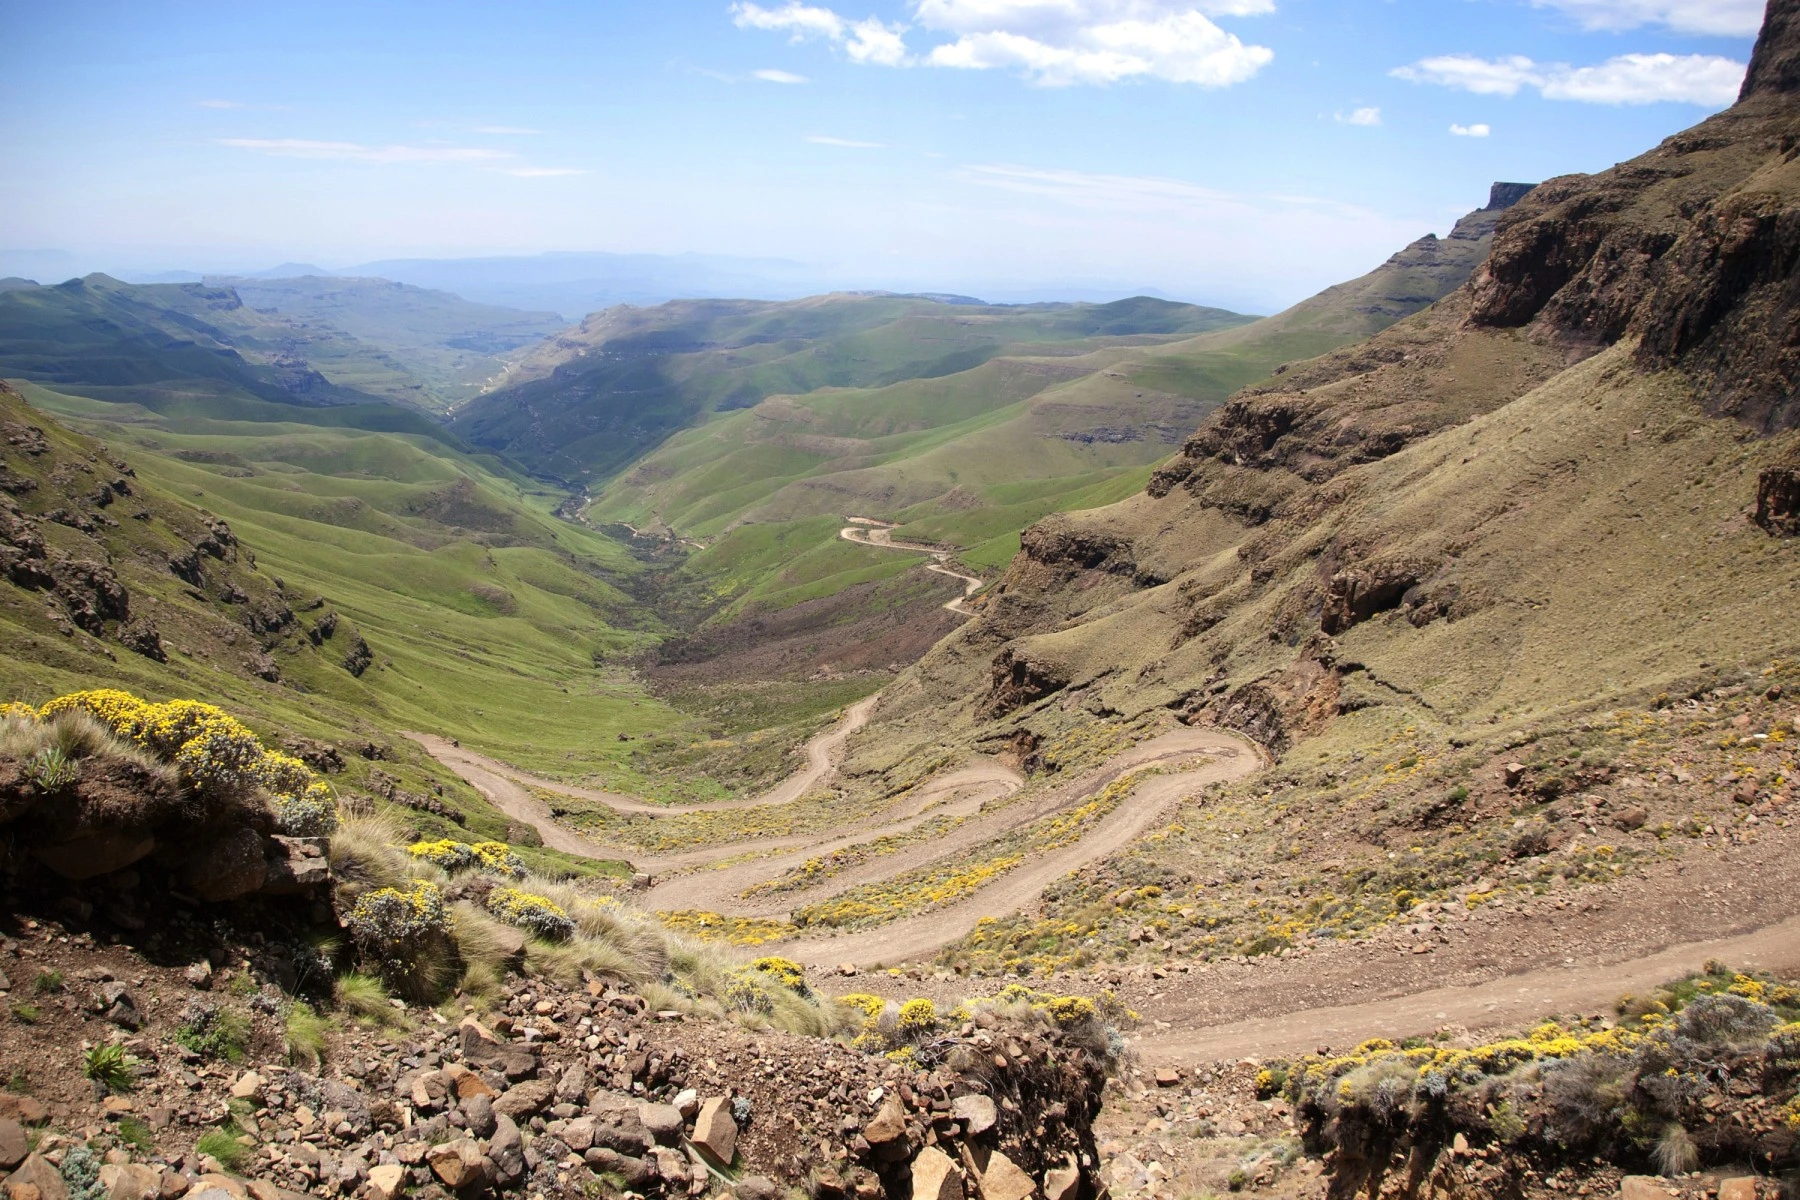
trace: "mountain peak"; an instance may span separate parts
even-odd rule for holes
[[[1484,211],[1500,211],[1513,207],[1536,187],[1536,183],[1494,182],[1491,188],[1489,201]]]
[[[1762,94],[1782,94],[1800,92],[1800,0],[1769,0],[1762,29],[1755,46],[1740,95],[1740,101]]]

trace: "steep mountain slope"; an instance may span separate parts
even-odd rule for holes
[[[1057,354],[1075,353],[1100,339],[1163,338],[1239,324],[1249,319],[1219,310],[1138,298],[1113,305],[1040,305],[1004,308],[903,296],[842,294],[782,303],[742,301],[680,301],[651,309],[617,308],[591,314],[578,329],[555,339],[521,363],[510,385],[484,396],[457,412],[451,428],[474,444],[505,451],[536,470],[577,480],[604,479],[675,433],[715,413],[747,408],[772,395],[805,393],[824,387],[877,387],[964,372],[1009,349],[1038,344]]]
[[[1547,182],[1499,219],[1490,257],[1470,283],[1370,339],[1294,366],[1222,405],[1140,494],[1108,508],[1040,522],[975,621],[903,676],[853,750],[852,768],[888,776],[941,753],[945,735],[1043,769],[1034,748],[1094,727],[1133,739],[1173,722],[1221,725],[1258,739],[1282,765],[1262,781],[1190,800],[1167,828],[1104,872],[1059,891],[1044,915],[983,933],[983,954],[1060,953],[1109,885],[1157,884],[1157,939],[1255,954],[1293,945],[1342,901],[1394,921],[1422,898],[1458,897],[1513,877],[1532,887],[1583,878],[1592,855],[1655,855],[1658,844],[1620,782],[1651,789],[1671,751],[1646,709],[1767,689],[1778,700],[1800,642],[1800,564],[1792,537],[1800,440],[1790,396],[1796,344],[1800,94],[1785,72],[1800,49],[1800,4],[1775,3],[1740,104],[1611,172]],[[1776,793],[1792,775],[1785,721],[1747,713],[1723,755],[1743,806]],[[1755,827],[1754,813],[1680,790],[1652,804],[1665,836],[1686,825],[1675,803],[1711,813],[1692,833]],[[1256,896],[1219,885],[1257,879]]]
[[[485,385],[503,373],[512,357],[565,326],[556,312],[534,312],[470,302],[455,294],[397,283],[381,278],[350,278],[310,275],[293,278],[221,278],[207,283],[233,289],[245,305],[260,312],[273,312],[309,328],[325,326],[377,348],[423,383],[426,394],[415,401],[442,410],[477,395]]]

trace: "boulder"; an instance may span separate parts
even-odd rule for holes
[[[1652,1176],[1624,1176],[1621,1181],[1619,1195],[1620,1200],[1671,1200],[1676,1195],[1660,1178]]]
[[[656,1173],[652,1166],[642,1158],[620,1153],[607,1147],[596,1146],[587,1151],[583,1158],[587,1165],[597,1172],[614,1174],[623,1179],[627,1188],[641,1193],[650,1190],[656,1179]]]
[[[368,1187],[372,1200],[396,1200],[404,1185],[406,1177],[406,1169],[397,1163],[386,1163],[371,1168],[368,1174]]]
[[[209,961],[201,960],[186,967],[183,972],[184,979],[193,987],[204,990],[210,987],[213,975],[213,969]]]
[[[59,1171],[40,1154],[32,1153],[26,1157],[21,1165],[4,1179],[4,1190],[8,1196],[17,1196],[25,1187],[34,1189],[40,1200],[68,1200],[68,1193]]]
[[[578,1154],[583,1153],[593,1145],[596,1123],[593,1117],[581,1117],[563,1122],[557,1135],[571,1150]]]
[[[778,1184],[764,1176],[750,1175],[739,1179],[733,1190],[737,1200],[781,1200],[784,1191]]]
[[[641,1122],[647,1132],[659,1143],[666,1145],[674,1145],[678,1143],[683,1131],[684,1119],[680,1110],[672,1105],[647,1103],[639,1106],[638,1113]]]
[[[912,1200],[963,1200],[964,1194],[961,1175],[951,1158],[936,1146],[927,1146],[921,1150],[912,1163]]]
[[[1719,1184],[1717,1200],[1758,1200],[1758,1186],[1756,1176],[1741,1176],[1723,1179]]]
[[[327,855],[328,839],[274,836],[268,840],[265,862],[265,878],[260,889],[264,895],[294,895],[303,894],[328,885],[332,878]]]
[[[187,855],[186,877],[189,885],[200,899],[209,902],[221,902],[240,898],[261,889],[268,875],[261,836],[253,828],[241,827],[204,842]]]
[[[603,1107],[596,1105],[592,1112],[595,1119],[593,1139],[595,1144],[625,1155],[641,1156],[647,1153],[654,1143],[654,1139],[644,1126],[635,1107]]]
[[[874,1117],[864,1127],[863,1136],[872,1147],[888,1146],[903,1140],[906,1135],[906,1111],[895,1096],[889,1095]]]
[[[519,1044],[502,1042],[488,1029],[473,1017],[466,1017],[459,1026],[460,1049],[465,1063],[498,1071],[510,1079],[522,1079],[536,1072],[538,1058],[529,1047]]]
[[[585,1101],[588,1091],[586,1070],[579,1062],[565,1069],[557,1083],[555,1097],[558,1102],[581,1104]]]
[[[952,1112],[968,1136],[978,1136],[992,1129],[997,1122],[997,1107],[991,1097],[978,1093],[957,1097],[953,1102]]]
[[[64,879],[81,881],[118,871],[146,857],[157,849],[155,838],[146,834],[111,831],[97,831],[72,840],[34,848],[33,855],[47,868]]]
[[[1037,1189],[1034,1180],[1003,1153],[996,1151],[989,1155],[980,1177],[979,1188],[983,1200],[1029,1200],[1036,1195]]]
[[[652,1149],[648,1157],[657,1175],[671,1192],[686,1188],[691,1175],[691,1169],[686,1155],[670,1147],[658,1146]]]
[[[476,1136],[485,1138],[493,1135],[497,1122],[497,1115],[494,1110],[491,1098],[486,1095],[475,1095],[461,1102],[459,1106],[469,1130]]]
[[[26,1126],[43,1124],[49,1120],[49,1112],[43,1102],[33,1097],[17,1095],[9,1092],[0,1092],[0,1119],[13,1119]]]
[[[739,1130],[730,1110],[730,1103],[728,1097],[716,1096],[704,1100],[696,1118],[691,1142],[716,1165],[722,1167],[729,1166],[733,1159]]]
[[[511,1087],[493,1102],[495,1112],[512,1118],[516,1121],[536,1114],[550,1103],[554,1095],[554,1086],[545,1080],[527,1080]]]
[[[466,1137],[431,1147],[427,1154],[426,1159],[433,1173],[446,1187],[458,1191],[475,1188],[486,1181],[488,1165],[478,1145],[473,1139]]]
[[[11,1170],[17,1168],[29,1154],[29,1140],[25,1129],[21,1123],[11,1118],[0,1118],[0,1170]]]
[[[1072,1164],[1046,1172],[1043,1185],[1043,1189],[1045,1200],[1077,1200],[1080,1191],[1081,1175],[1079,1168]]]
[[[488,1157],[493,1162],[496,1181],[503,1186],[511,1186],[523,1177],[525,1171],[524,1148],[522,1137],[516,1124],[508,1117],[497,1115],[494,1121],[494,1129],[488,1141]]]
[[[246,1187],[251,1200],[308,1200],[304,1195],[280,1187],[267,1180],[252,1180],[247,1183]]]
[[[232,1098],[240,1100],[252,1100],[258,1097],[264,1081],[256,1071],[246,1071],[230,1084],[229,1092]]]

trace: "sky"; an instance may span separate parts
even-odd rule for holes
[[[834,286],[1044,295],[1141,290],[1267,312],[1373,267],[1402,245],[1485,203],[1489,183],[1605,169],[1732,103],[1762,15],[1761,0],[656,0],[355,0],[257,0],[0,0],[0,269],[45,262],[85,269],[246,271],[297,260],[336,269],[376,259],[581,251],[715,254],[793,260]]]

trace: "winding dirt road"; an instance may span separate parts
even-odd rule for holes
[[[839,530],[840,538],[860,544],[906,552],[928,554],[935,560],[927,566],[927,570],[964,582],[964,594],[940,606],[946,610],[968,618],[977,614],[966,603],[985,585],[980,578],[960,572],[946,565],[952,552],[931,544],[895,541],[891,532],[892,524],[872,518],[851,516],[846,519],[853,524]]]

